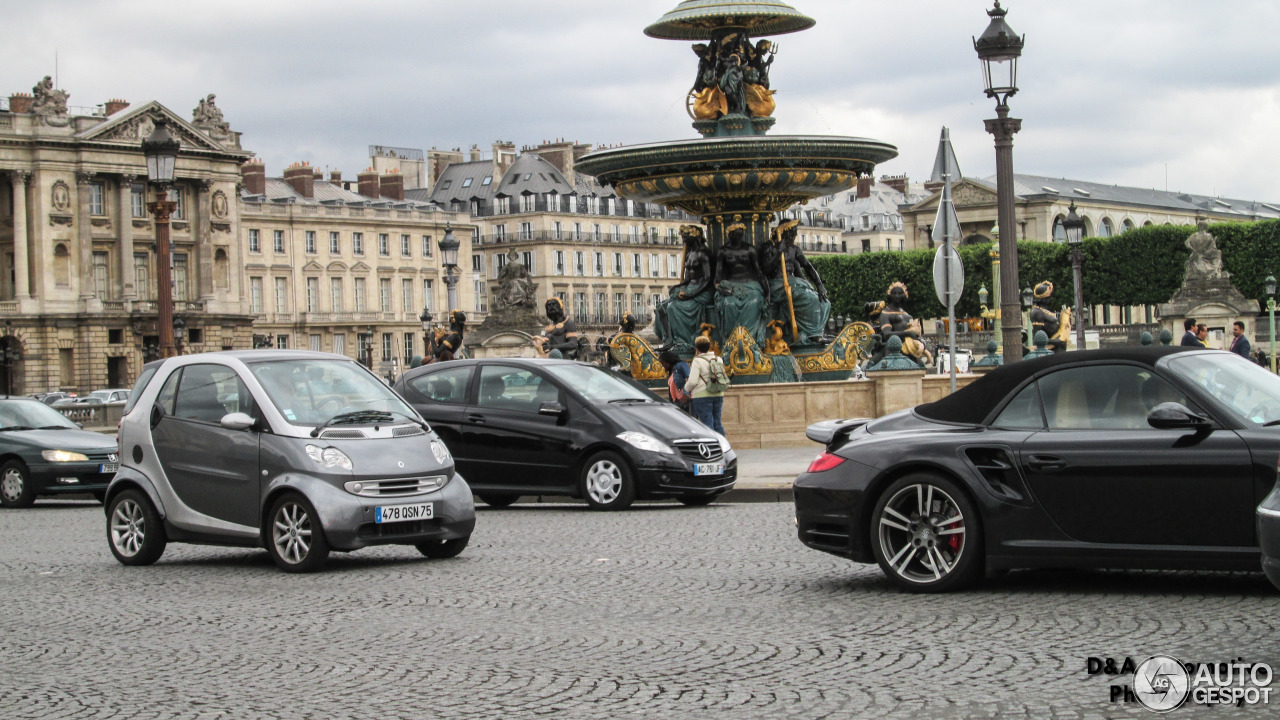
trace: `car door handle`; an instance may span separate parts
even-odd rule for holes
[[[1042,472],[1054,472],[1067,468],[1067,462],[1059,457],[1047,455],[1033,455],[1028,458],[1028,465],[1031,469]]]
[[[485,424],[485,418],[483,415],[475,414],[471,414],[467,416],[467,421],[477,424]]]

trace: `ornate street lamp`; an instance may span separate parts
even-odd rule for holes
[[[1022,290],[1020,294],[1023,312],[1023,323],[1029,335],[1033,335],[1030,315],[1030,311],[1034,302],[1034,293],[1031,287],[1027,286]]]
[[[424,340],[424,346],[423,359],[424,363],[428,361],[428,356],[432,355],[432,334],[431,330],[432,314],[429,309],[429,305],[424,303],[424,308],[419,318],[421,322]]]
[[[1077,349],[1085,350],[1085,312],[1083,302],[1083,294],[1081,268],[1082,264],[1082,255],[1081,250],[1085,224],[1084,220],[1077,214],[1073,199],[1067,216],[1062,225],[1069,246],[1071,250],[1071,261],[1073,270],[1074,290],[1074,299],[1076,311],[1076,337]]]
[[[1275,373],[1277,369],[1276,352],[1276,333],[1275,316],[1276,304],[1275,295],[1277,287],[1277,283],[1276,278],[1270,274],[1265,279],[1265,289],[1268,296],[1267,308],[1269,313],[1270,325],[1269,363],[1271,371]]]
[[[985,129],[995,137],[997,181],[998,224],[1006,228],[1016,228],[1014,200],[1012,152],[1013,136],[1021,129],[1021,119],[1009,118],[1008,99],[1017,92],[1017,65],[1024,43],[1024,38],[1016,34],[1005,21],[1006,12],[996,0],[993,9],[986,12],[992,20],[980,38],[974,38],[974,46],[982,64],[986,96],[997,100],[997,118],[985,120]],[[998,243],[1003,259],[1001,289],[998,295],[1005,322],[1003,330],[1003,356],[1006,364],[1021,359],[1021,318],[1018,312],[1018,260],[1015,231],[1009,231]]]
[[[457,308],[457,293],[456,286],[459,279],[456,275],[458,256],[458,251],[460,244],[452,232],[451,223],[447,223],[444,235],[438,243],[445,272],[444,280],[447,287],[447,300],[449,312]]]
[[[156,222],[158,305],[158,327],[161,357],[171,357],[176,354],[173,331],[173,295],[171,269],[170,218],[178,205],[167,197],[169,187],[174,181],[176,160],[180,145],[179,141],[170,133],[164,119],[156,119],[155,130],[141,143],[146,162],[149,181],[156,187],[156,201],[147,204],[148,210],[154,215]]]
[[[186,324],[184,319],[180,316],[173,318],[173,333],[176,350],[176,354],[182,354],[181,351],[185,343],[186,331]]]

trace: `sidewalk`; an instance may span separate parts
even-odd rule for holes
[[[716,502],[792,502],[792,482],[823,449],[816,443],[809,443],[808,446],[770,449],[748,449],[738,450],[738,478],[734,489],[724,495]]]

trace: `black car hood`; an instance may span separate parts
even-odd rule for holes
[[[64,430],[19,430],[0,433],[0,442],[7,440],[27,443],[34,447],[75,451],[88,450],[98,452],[116,449],[117,443],[114,437],[95,432],[69,428]]]
[[[670,404],[663,402],[647,402],[645,403],[619,403],[594,405],[594,409],[599,413],[606,416],[623,430],[643,432],[659,439],[668,440],[697,437],[714,437],[713,431]]]

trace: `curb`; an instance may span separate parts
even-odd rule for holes
[[[727,503],[764,503],[768,502],[787,503],[794,502],[793,490],[790,484],[755,487],[737,487],[717,497],[714,504]],[[521,495],[515,503],[522,504],[530,504],[585,505],[585,501],[564,496]],[[639,500],[638,503],[648,503],[652,502],[667,503],[675,501],[662,498],[661,500]],[[487,508],[483,501],[476,497],[477,508]]]

